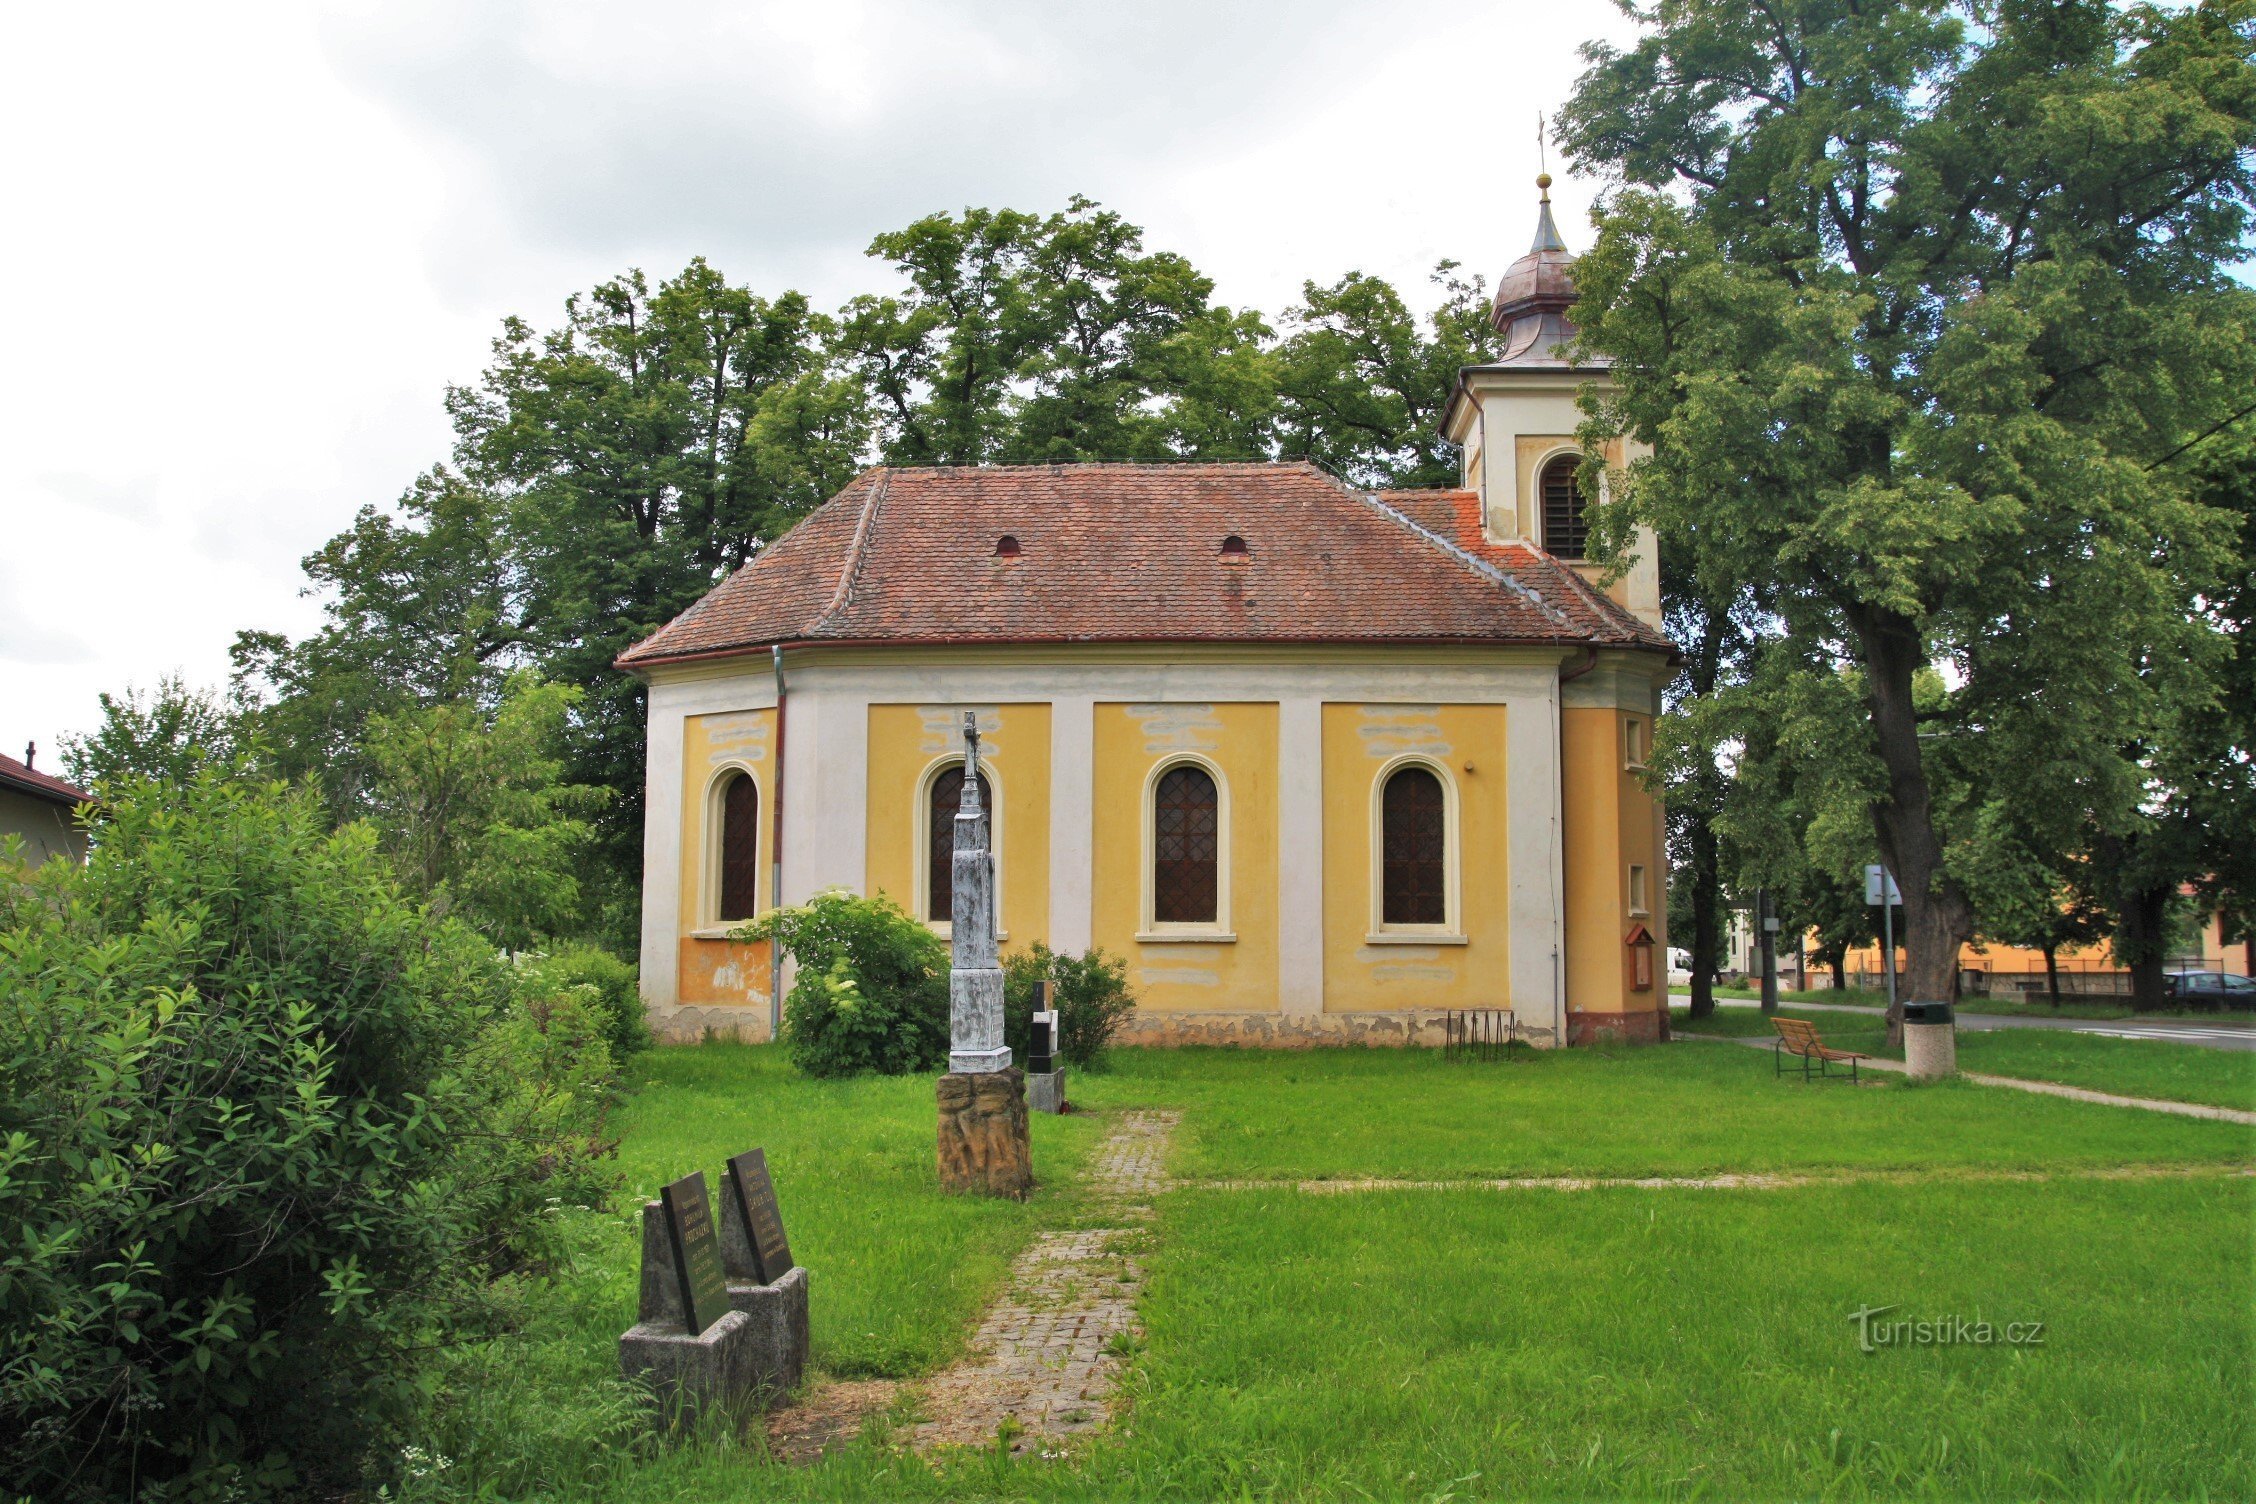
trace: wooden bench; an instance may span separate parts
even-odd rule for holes
[[[1830,1062],[1844,1061],[1850,1064],[1852,1085],[1859,1081],[1857,1062],[1869,1056],[1828,1046],[1822,1040],[1814,1024],[1805,1020],[1775,1016],[1772,1021],[1778,1036],[1774,1043],[1774,1075],[1783,1075],[1783,1054],[1791,1053],[1800,1057],[1805,1080],[1810,1079],[1810,1063],[1816,1061],[1820,1077],[1828,1075]]]

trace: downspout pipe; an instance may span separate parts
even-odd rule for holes
[[[785,696],[784,651],[781,643],[771,646],[771,656],[774,679],[775,722],[773,792],[771,803],[771,864],[770,893],[771,907],[782,907],[783,844],[785,797]],[[771,1041],[780,1040],[782,947],[779,939],[770,937],[770,1007]]]

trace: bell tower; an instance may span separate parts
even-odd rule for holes
[[[1533,243],[1498,281],[1490,315],[1502,346],[1494,360],[1464,368],[1441,420],[1442,434],[1462,450],[1462,486],[1479,494],[1485,531],[1492,542],[1538,547],[1597,580],[1600,572],[1586,564],[1585,498],[1578,474],[1583,457],[1575,434],[1583,416],[1575,400],[1582,387],[1607,384],[1610,361],[1601,354],[1574,351],[1581,334],[1569,315],[1576,298],[1572,272],[1574,260],[1556,226],[1549,194],[1552,178],[1545,172],[1535,179],[1539,194]],[[1656,551],[1648,530],[1640,528],[1629,570],[1605,589],[1611,597],[1653,626],[1661,623]],[[1616,443],[1606,456],[1609,469],[1619,469],[1643,452],[1643,446]]]

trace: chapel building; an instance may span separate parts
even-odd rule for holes
[[[1499,282],[1493,312],[1505,353],[1462,372],[1442,425],[1464,458],[1459,489],[1363,492],[1311,465],[1171,463],[871,469],[619,663],[650,686],[641,979],[653,1026],[662,1038],[768,1037],[781,969],[763,946],[729,938],[749,918],[832,887],[886,894],[945,934],[964,711],[976,713],[996,864],[1001,945],[1123,956],[1141,1007],[1125,1037],[1146,1042],[1433,1042],[1448,1009],[1508,1009],[1538,1044],[1659,1038],[1666,1019],[1664,822],[1644,767],[1674,650],[1662,633],[1653,539],[1640,532],[1632,565],[1610,582],[1586,563],[1576,390],[1607,379],[1604,361],[1569,359],[1572,266],[1544,195],[1534,247]]]

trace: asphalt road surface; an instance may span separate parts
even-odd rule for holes
[[[2256,1050],[2256,1023],[2232,1020],[2140,1019],[2106,1020],[1999,1015],[1961,1011],[1956,1015],[1959,1028],[1976,1031],[2028,1028],[2061,1030],[2138,1039],[2161,1040],[2218,1049],[2247,1051]],[[1787,1001],[1783,1006],[1795,1010],[1816,1010],[1882,1016],[1885,1010],[1867,1006]],[[1753,1000],[1717,998],[1718,1007],[1760,1007]],[[1671,1003],[1689,1003],[1689,994],[1671,993]]]

